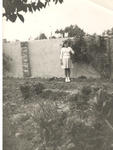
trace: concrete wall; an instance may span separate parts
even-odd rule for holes
[[[44,78],[49,77],[64,77],[64,70],[61,68],[60,63],[60,58],[59,60],[61,46],[62,42],[65,39],[52,39],[48,40],[30,41],[28,43],[29,51],[30,57],[29,55],[30,60],[31,76],[32,77],[40,77]],[[5,43],[3,46],[4,52],[12,58],[12,68],[10,72],[9,74],[8,72],[8,76],[19,77],[23,77],[22,60],[21,49],[19,41],[14,43]],[[100,77],[98,73],[90,66],[83,64],[74,64],[74,68],[72,70],[72,74],[71,72],[72,77],[76,77],[74,78],[81,76],[93,77],[95,78]]]
[[[31,69],[31,73],[33,77],[52,77],[54,76],[59,77],[63,76],[63,71],[60,66],[60,63],[59,58],[61,46],[60,45],[62,42],[61,38],[59,41],[59,39],[57,40],[53,39],[51,40],[47,40],[31,41],[29,43],[29,48]]]
[[[48,40],[30,41],[29,44],[30,55],[31,71],[32,77],[64,77],[64,70],[61,68],[60,63],[60,58],[59,60],[61,45],[64,39],[50,39],[52,40]],[[93,77],[95,78],[100,77],[98,73],[90,66],[83,64],[74,64],[74,66],[72,70],[72,77],[78,77],[83,75],[89,77]]]
[[[7,76],[12,77],[21,77],[19,78],[23,77],[22,61],[21,52],[20,42],[13,42],[9,43],[3,43],[3,53],[4,53],[12,59],[11,64],[11,69],[7,74]]]

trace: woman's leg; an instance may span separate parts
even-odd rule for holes
[[[67,71],[67,76],[70,78],[71,71],[69,67]]]
[[[67,77],[68,76],[67,69],[66,67],[65,69],[65,77]]]
[[[65,82],[67,82],[68,72],[67,68],[65,68]]]
[[[69,67],[67,70],[67,79],[69,83],[70,81],[70,74],[71,72]]]

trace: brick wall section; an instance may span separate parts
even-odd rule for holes
[[[29,53],[28,42],[21,42],[21,48],[22,60],[23,74],[24,77],[30,77],[31,75],[31,71],[30,62]]]

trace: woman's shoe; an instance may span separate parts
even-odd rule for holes
[[[70,82],[70,78],[68,76],[67,78],[67,82]]]
[[[66,76],[65,81],[66,82],[68,82],[68,78]]]

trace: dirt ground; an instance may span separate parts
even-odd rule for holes
[[[112,109],[113,99],[113,82],[104,80],[94,79],[87,79],[83,78],[73,79],[72,78],[71,83],[65,83],[63,78],[54,78],[46,79],[36,78],[30,79],[8,78],[4,78],[3,83],[3,137],[3,142],[4,150],[113,150],[113,113]],[[98,91],[102,91],[104,93],[99,95]]]

